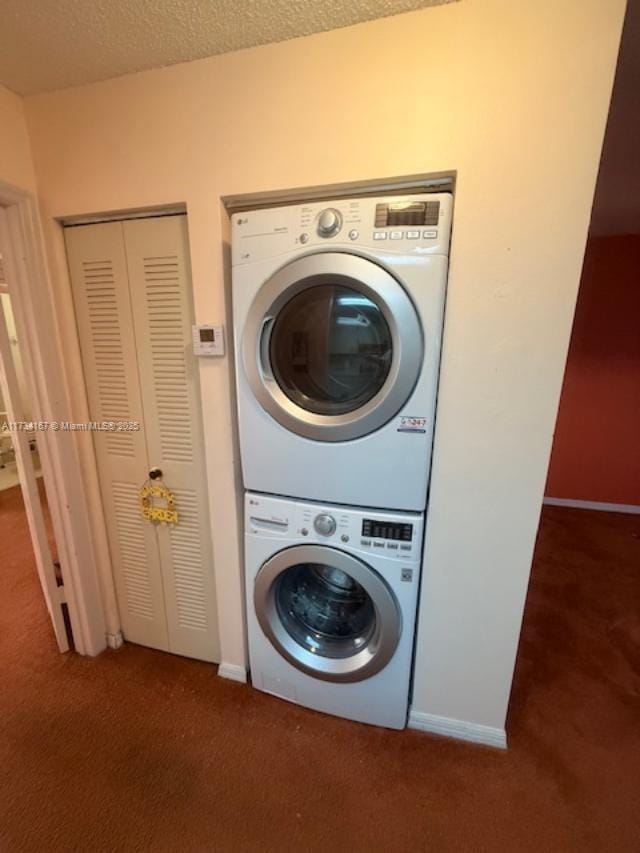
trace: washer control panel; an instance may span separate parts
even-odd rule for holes
[[[393,513],[382,511],[346,508],[332,505],[325,506],[303,501],[290,501],[285,499],[248,493],[246,497],[246,518],[245,528],[247,535],[262,536],[286,540],[288,544],[307,542],[315,542],[375,556],[391,558],[407,561],[420,561],[422,543],[423,515],[418,513]]]

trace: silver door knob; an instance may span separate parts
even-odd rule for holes
[[[329,513],[320,513],[314,520],[314,529],[320,534],[326,536],[332,535],[336,529],[336,521]]]

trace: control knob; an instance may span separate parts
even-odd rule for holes
[[[336,521],[329,513],[319,513],[314,520],[314,528],[320,535],[328,536],[332,535],[336,529]]]
[[[332,237],[340,230],[342,223],[342,218],[340,212],[333,208],[327,208],[321,212],[318,218],[317,231],[319,235],[324,238]]]

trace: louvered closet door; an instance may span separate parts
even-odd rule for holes
[[[140,421],[142,428],[140,432],[94,432],[93,437],[96,450],[101,489],[123,632],[127,640],[167,651],[169,644],[162,578],[159,566],[159,547],[155,529],[141,517],[138,501],[139,489],[148,474],[143,411],[140,396],[135,339],[132,318],[122,223],[106,223],[65,229],[65,237],[91,417],[93,421]]]
[[[176,526],[159,526],[157,530],[165,598],[170,650],[176,653],[211,661],[219,660],[213,564],[206,483],[197,361],[192,352],[192,330],[193,316],[186,215],[127,221],[123,224],[136,338],[142,402],[145,415],[147,444],[150,466],[162,469],[164,483],[175,493],[179,522]]]

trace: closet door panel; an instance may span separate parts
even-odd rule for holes
[[[102,496],[123,632],[127,640],[167,651],[169,644],[157,538],[155,528],[140,515],[139,490],[148,475],[144,417],[140,396],[137,360],[122,223],[116,222],[66,228],[65,236],[91,419],[97,422],[140,422],[141,430],[93,431]]]
[[[138,355],[141,395],[147,427],[146,434],[150,466],[161,468],[165,485],[174,493],[179,520],[177,525],[160,525],[157,530],[165,595],[170,650],[176,653],[209,661],[219,661],[213,560],[205,472],[198,365],[192,351],[193,309],[186,215],[126,221],[123,225]]]

